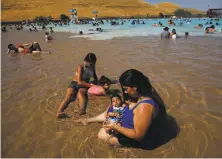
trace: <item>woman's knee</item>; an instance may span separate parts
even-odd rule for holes
[[[103,129],[102,127],[98,133],[98,138],[104,140],[104,141],[108,141],[108,140],[110,137],[110,135],[106,132],[104,128]]]
[[[119,139],[115,137],[111,137],[108,141],[108,143],[114,146],[121,146],[118,140]]]

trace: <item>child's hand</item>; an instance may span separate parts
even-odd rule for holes
[[[113,113],[116,118],[120,118],[120,114],[117,112],[115,112]]]

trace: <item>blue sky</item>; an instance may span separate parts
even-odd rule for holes
[[[171,2],[176,4],[182,7],[187,8],[193,8],[205,11],[208,9],[208,4],[209,6],[209,8],[222,8],[222,0],[143,0],[145,1],[152,4],[156,4],[162,2]]]

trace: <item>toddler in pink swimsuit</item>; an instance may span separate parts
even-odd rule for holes
[[[111,81],[111,80],[104,76],[101,76],[100,80],[99,81],[99,85],[97,85],[93,86],[88,89],[88,93],[94,95],[106,95],[106,94],[110,87]]]

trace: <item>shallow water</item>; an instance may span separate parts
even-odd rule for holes
[[[222,145],[222,130],[221,126],[222,120],[222,51],[222,37],[190,37],[186,39],[182,38],[175,40],[161,40],[156,37],[115,38],[112,40],[88,40],[80,38],[70,39],[70,34],[55,33],[54,37],[55,40],[51,43],[44,43],[44,32],[32,33],[24,31],[20,32],[13,31],[6,34],[2,34],[1,69],[2,76],[1,91],[2,142],[1,146],[2,150],[2,157],[128,157],[222,157],[221,147]],[[176,138],[165,144],[153,150],[147,150],[120,148],[112,148],[97,139],[97,133],[102,124],[96,123],[85,126],[78,124],[73,124],[70,119],[57,121],[55,115],[59,104],[65,95],[65,91],[72,78],[76,67],[83,62],[83,59],[87,52],[95,52],[97,56],[98,60],[96,67],[98,76],[104,75],[116,80],[120,74],[124,71],[131,68],[138,69],[148,76],[152,83],[163,99],[166,105],[168,114],[172,116],[176,121],[180,128],[180,132]],[[15,58],[8,58],[5,52],[8,43],[17,43],[33,41],[33,39],[40,42],[43,50],[48,50],[52,51],[52,55],[46,54],[39,56],[26,55]],[[110,104],[109,97],[90,97],[86,116],[93,116],[103,111]],[[67,110],[68,114],[75,118],[79,118],[74,112],[78,110],[77,102],[73,102]],[[113,85],[112,88],[119,88],[119,85]]]

